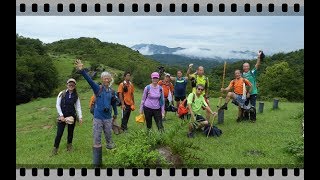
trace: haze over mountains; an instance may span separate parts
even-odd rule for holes
[[[159,62],[164,64],[173,65],[187,65],[193,63],[196,65],[200,65],[207,66],[205,65],[214,66],[222,63],[225,61],[229,62],[233,62],[246,59],[255,59],[258,53],[247,50],[246,51],[234,50],[227,52],[229,57],[228,58],[219,56],[213,50],[206,48],[189,48],[177,47],[171,48],[166,46],[153,44],[138,44],[131,47],[133,50],[137,50],[142,54]]]

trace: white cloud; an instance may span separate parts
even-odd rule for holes
[[[229,16],[203,16],[199,17],[193,16],[128,16],[124,17],[120,16],[16,16],[16,33],[32,38],[36,38],[46,43],[68,38],[89,37],[94,37],[106,42],[112,42],[122,44],[130,47],[136,44],[146,43],[147,44],[159,44],[171,47],[178,47],[189,48],[184,52],[189,53],[193,52],[205,56],[211,56],[217,54],[221,54],[227,56],[230,51],[235,50],[244,51],[246,50],[255,51],[259,49],[264,49],[268,52],[272,53],[282,51],[286,52],[296,50],[304,47],[304,21],[303,17],[297,16],[279,17],[269,16],[265,17],[261,16],[243,16],[239,17]],[[203,52],[198,50],[201,48],[207,48],[212,50],[212,52]],[[143,50],[148,54],[148,49]]]
[[[154,52],[150,51],[149,46],[147,46],[140,48],[139,51],[141,54],[146,55],[153,55],[153,53]]]

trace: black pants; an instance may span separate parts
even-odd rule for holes
[[[154,117],[154,119],[158,128],[158,130],[163,130],[162,118],[161,109],[152,109],[144,106],[144,111],[147,127],[149,129],[153,128],[152,127],[152,117]]]
[[[250,111],[250,116],[250,120],[256,120],[256,104],[257,94],[253,94],[246,100],[245,105],[247,106],[249,105],[249,101],[251,105],[255,107],[254,110]],[[249,118],[249,111],[245,111],[243,114],[243,118],[246,120],[248,120]]]
[[[64,131],[66,124],[65,122],[60,122],[60,120],[57,124],[57,132],[54,144],[54,147],[58,148]],[[68,124],[68,129],[67,142],[68,144],[72,143],[73,138],[73,134],[75,126],[75,122],[76,122],[75,120],[73,124]]]
[[[125,109],[123,111],[123,115],[122,120],[121,127],[123,130],[127,130],[127,125],[131,112],[131,107],[130,105],[126,105],[125,103]]]

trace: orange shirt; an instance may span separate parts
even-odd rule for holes
[[[162,80],[161,79],[158,83],[158,85],[162,86],[162,87],[164,94],[164,98],[168,98],[169,90],[170,90],[172,94],[174,91],[174,87],[172,83],[170,82],[165,82]]]
[[[118,91],[119,95],[121,93],[124,97],[123,96],[125,104],[128,105],[134,105],[133,99],[134,87],[132,83],[130,81],[129,83],[125,81],[121,83],[120,84],[118,87]],[[127,92],[124,92],[123,89],[124,86],[127,86],[128,90]]]
[[[248,82],[250,81],[244,78],[238,78],[240,79],[235,79],[231,81],[228,87],[229,88],[233,88],[235,93],[241,95],[243,94],[243,83],[244,83],[249,86],[252,86],[250,82]]]

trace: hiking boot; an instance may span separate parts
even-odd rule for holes
[[[93,147],[93,163],[94,167],[99,167],[97,168],[101,167],[102,163],[102,147]]]
[[[70,143],[68,144],[67,145],[67,151],[71,152],[73,149],[73,147],[71,143]]]
[[[249,112],[248,111],[244,111],[243,116],[243,120],[249,120]]]
[[[190,138],[194,138],[194,134],[192,132],[188,132],[190,133],[187,133],[187,137]]]
[[[241,116],[240,118],[239,116],[236,120],[236,122],[241,122],[242,120]]]
[[[220,107],[220,109],[224,109],[227,110],[228,108],[227,109],[227,104],[225,103],[224,105]]]
[[[51,156],[57,155],[58,149],[59,148],[54,147],[52,151],[52,155]]]
[[[109,150],[110,150],[115,148],[115,144],[113,143],[109,143],[111,144],[107,144],[106,149]]]

